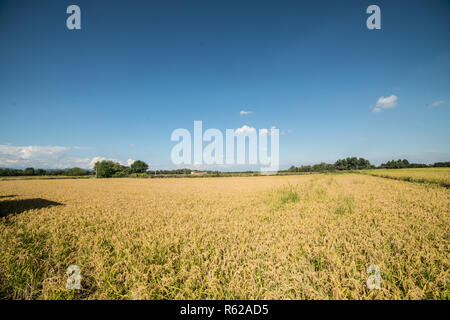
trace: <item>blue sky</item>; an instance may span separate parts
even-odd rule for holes
[[[124,163],[129,159],[142,159],[158,169],[175,168],[170,159],[170,151],[176,143],[170,140],[171,132],[179,127],[193,131],[193,120],[203,120],[203,128],[239,128],[245,125],[258,128],[280,128],[280,167],[325,161],[332,162],[339,158],[350,156],[364,157],[376,164],[395,158],[405,158],[415,162],[450,161],[450,1],[171,1],[63,1],[8,1],[0,0],[0,167],[88,167],[94,159],[115,159]],[[81,30],[68,30],[66,8],[73,3],[81,7]],[[366,8],[374,3],[381,8],[381,30],[368,30]],[[252,111],[243,116],[239,111]]]

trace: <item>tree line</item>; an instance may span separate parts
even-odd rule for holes
[[[100,178],[119,177],[124,177],[140,175],[174,175],[191,174],[192,170],[187,168],[171,170],[153,170],[149,171],[149,165],[143,161],[139,160],[134,161],[130,166],[125,166],[117,162],[109,160],[105,160],[95,163],[94,170],[84,169],[76,167],[69,169],[35,169],[31,167],[24,169],[20,169],[0,168],[0,176],[85,176],[94,175]],[[437,162],[431,165],[416,163],[410,163],[407,159],[392,160],[377,166],[372,165],[369,160],[363,158],[351,157],[337,160],[334,164],[322,162],[318,164],[310,165],[303,165],[299,167],[292,166],[287,170],[281,170],[278,172],[316,172],[337,171],[350,170],[373,169],[389,169],[412,168],[443,167],[450,167],[450,162]],[[219,174],[219,171],[208,171],[209,174]]]
[[[134,161],[130,166],[125,166],[117,162],[109,160],[103,160],[95,163],[93,170],[76,167],[68,169],[35,169],[31,167],[24,169],[20,169],[0,168],[0,176],[90,176],[96,176],[100,178],[121,177],[135,176],[156,175],[160,176],[165,175],[174,175],[191,174],[192,170],[187,168],[171,170],[149,170],[149,165],[143,161],[139,160]],[[217,172],[207,171],[211,174]]]
[[[145,173],[148,168],[148,164],[140,160],[134,161],[129,167],[121,165],[120,163],[108,160],[103,160],[105,161],[96,162],[94,166],[94,170],[84,169],[77,167],[66,169],[35,169],[31,167],[23,169],[0,168],[0,176],[82,176],[95,175],[98,177],[121,177],[128,176],[134,173]]]
[[[143,177],[155,175],[159,176],[172,175],[176,175],[191,174],[192,170],[187,168],[171,170],[148,170],[149,167],[148,164],[140,160],[137,160],[132,164],[128,167],[116,162],[108,160],[103,160],[105,161],[97,162],[94,166],[94,171],[96,176],[100,178],[118,177],[139,176]],[[209,174],[218,174],[218,171],[205,171]]]
[[[417,168],[438,167],[450,167],[450,162],[437,162],[433,164],[427,165],[428,164],[413,163],[409,163],[409,161],[405,159],[401,160],[397,160],[392,160],[387,162],[380,165],[379,168],[393,169],[406,168]]]
[[[98,162],[96,162],[94,166],[94,170],[96,177],[100,178],[121,177],[125,177],[129,176],[133,174],[145,173],[149,168],[148,164],[143,161],[139,160],[134,161],[129,167],[120,164],[120,163],[109,160],[105,160]]]
[[[351,170],[374,169],[389,169],[412,168],[442,167],[450,167],[450,162],[438,162],[429,165],[425,164],[415,163],[410,163],[407,159],[392,160],[382,164],[378,166],[372,165],[369,160],[363,158],[351,157],[346,157],[348,158],[338,160],[333,164],[323,162],[318,164],[312,165],[303,165],[299,167],[293,166],[283,172],[313,172],[336,171]]]
[[[0,168],[0,176],[83,176],[92,175],[95,173],[91,170],[83,169],[76,167],[69,169],[64,170],[60,169],[36,169],[29,167],[30,168],[20,169]]]

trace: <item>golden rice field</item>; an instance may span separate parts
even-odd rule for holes
[[[407,169],[386,169],[364,170],[362,171],[363,173],[381,177],[394,179],[414,182],[423,183],[430,183],[437,184],[441,186],[449,188],[450,186],[450,168],[409,168]]]
[[[436,185],[412,183],[359,174],[314,175],[189,179],[127,179],[33,180],[0,181],[0,298],[15,299],[450,299],[449,247],[450,233],[450,190]],[[66,270],[71,264],[79,265],[82,276],[82,290],[66,289]],[[371,264],[380,268],[381,288],[369,290],[366,284],[369,275],[366,271]]]

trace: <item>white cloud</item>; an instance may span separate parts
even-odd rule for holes
[[[270,131],[269,130],[264,128],[265,129],[260,129],[259,131],[260,135],[270,135]]]
[[[396,95],[392,95],[388,97],[383,97],[383,96],[379,98],[376,105],[373,109],[373,112],[380,112],[384,109],[388,109],[393,108],[397,106],[397,102],[398,98]]]
[[[271,135],[276,128],[275,126],[272,126],[270,130],[268,129],[260,129],[259,132],[260,135]]]
[[[257,131],[255,128],[247,125],[243,125],[241,128],[235,129],[235,134],[238,135],[240,134],[244,135],[252,133],[256,133]],[[269,129],[265,128],[261,129],[259,129],[259,135],[271,135],[273,134],[273,130],[278,129],[274,126],[273,126]]]
[[[73,148],[62,146],[22,146],[0,145],[0,166],[5,167],[24,168],[24,167],[47,168],[65,168],[77,166],[82,167],[87,167],[90,159],[86,158],[73,157],[67,154],[67,151]]]
[[[251,111],[242,110],[241,112],[240,110],[240,115],[248,115],[254,113]]]
[[[437,101],[436,101],[428,105],[427,108],[431,108],[429,109],[441,106],[443,104],[444,104],[445,101],[441,100]]]
[[[245,125],[242,126],[242,127],[235,130],[235,134],[247,134],[252,132],[256,132],[256,129],[252,127]]]
[[[114,160],[112,159],[106,159],[105,157],[101,157],[97,156],[93,158],[92,158],[89,163],[89,168],[93,168],[96,162],[100,162],[106,160]]]
[[[80,147],[52,146],[22,146],[0,145],[0,167],[19,168],[31,167],[49,169],[61,169],[74,167],[78,167],[88,169],[92,169],[94,165],[97,161],[110,160],[118,162],[126,166],[131,159],[130,158],[125,164],[115,159],[98,156],[91,159],[86,157],[85,158],[73,156],[70,153],[71,150],[80,150]]]
[[[127,160],[127,165],[130,166],[132,165],[130,164],[132,164],[136,161],[134,160],[130,158],[130,159]]]
[[[196,161],[196,163],[195,161],[193,165],[195,168],[199,168],[202,167],[202,162],[201,162]]]
[[[72,148],[72,149],[77,150],[90,150],[94,148],[90,147],[76,146],[75,146],[73,147]]]
[[[69,149],[67,147],[49,146],[18,146],[4,145],[0,145],[0,165],[4,162],[12,162],[16,163],[21,161],[26,163],[39,156],[52,159],[58,158],[65,151]]]
[[[104,160],[117,162],[124,166],[128,166],[135,161],[131,159],[129,159],[125,162],[112,158],[108,158],[99,156],[97,156],[91,159],[89,163],[89,168],[93,169],[96,162],[104,161]],[[130,162],[131,160],[131,163]]]

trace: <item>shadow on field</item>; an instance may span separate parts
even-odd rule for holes
[[[5,198],[17,197],[16,196],[18,195],[3,195],[5,196],[0,196],[0,199]]]
[[[60,203],[40,198],[36,198],[32,199],[12,200],[0,201],[0,217],[5,217],[12,214],[18,214],[28,210],[45,208],[55,206],[59,206],[64,204]]]

